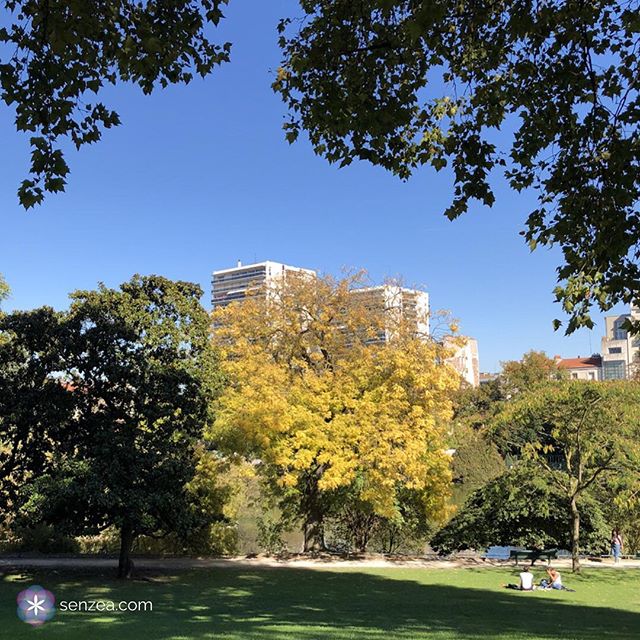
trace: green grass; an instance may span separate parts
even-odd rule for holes
[[[501,588],[501,584],[517,579],[516,571],[504,569],[421,570],[417,569],[353,570],[328,571],[280,568],[255,570],[235,569],[199,570],[165,577],[158,576],[121,583],[107,576],[77,572],[8,573],[0,584],[0,637],[15,640],[39,638],[73,640],[263,639],[267,640],[364,639],[448,640],[455,639],[531,639],[536,638],[590,640],[606,638],[637,640],[640,636],[640,571],[595,569],[577,578],[565,571],[565,583],[577,591],[520,593]],[[152,613],[58,613],[53,620],[38,628],[32,628],[15,617],[15,599],[18,591],[31,584],[39,584],[53,591],[58,601],[75,599],[152,600]],[[542,577],[542,570],[535,570],[536,579]]]

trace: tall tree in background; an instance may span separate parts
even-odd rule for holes
[[[306,551],[324,548],[324,521],[343,491],[349,493],[349,499],[366,505],[371,514],[391,518],[399,514],[402,487],[418,492],[426,513],[437,519],[444,513],[451,477],[449,457],[445,454],[446,426],[451,414],[450,391],[459,385],[459,377],[450,367],[439,364],[447,353],[435,343],[421,339],[401,319],[368,302],[367,296],[353,294],[352,289],[362,284],[357,277],[336,282],[331,279],[288,276],[262,293],[214,312],[214,341],[222,353],[223,367],[229,383],[220,398],[210,438],[261,462],[260,469],[271,478],[285,508],[290,505],[303,523]],[[394,338],[387,343],[377,343],[377,339],[389,328]]]
[[[617,302],[640,303],[640,211],[640,91],[640,2],[566,0],[489,2],[402,0],[300,0],[302,20],[283,20],[280,26],[283,61],[273,86],[290,110],[284,128],[291,143],[305,130],[316,153],[343,166],[358,158],[379,165],[406,180],[417,167],[428,163],[438,171],[449,164],[456,180],[452,203],[445,213],[452,220],[466,211],[472,199],[491,206],[496,199],[489,180],[495,170],[501,170],[514,191],[532,188],[538,195],[538,206],[529,214],[523,235],[532,249],[539,245],[559,245],[563,254],[555,293],[569,317],[567,332],[593,324],[589,312],[594,304],[605,311]],[[504,129],[502,147],[496,141],[495,129]]]
[[[30,134],[31,162],[28,178],[23,181],[18,190],[19,201],[26,209],[42,202],[46,192],[63,192],[69,170],[63,151],[67,140],[77,148],[100,140],[103,130],[120,124],[119,115],[96,98],[104,86],[131,82],[148,95],[157,87],[190,82],[195,75],[206,76],[217,66],[229,60],[230,44],[216,45],[205,34],[208,25],[217,25],[223,16],[221,9],[228,0],[139,1],[35,0],[4,0],[5,13],[0,30],[0,98],[16,111],[16,130]]]
[[[592,384],[581,381],[552,382],[519,396],[515,401],[507,404],[497,421],[503,429],[512,433],[512,441],[519,442],[522,456],[533,461],[546,478],[566,498],[571,522],[571,544],[573,568],[577,572],[580,568],[579,558],[581,539],[581,501],[589,489],[594,488],[597,481],[615,477],[622,474],[631,474],[637,478],[640,471],[638,464],[640,447],[640,384],[628,382]]]
[[[521,361],[506,361],[501,363],[502,371],[500,375],[500,382],[503,392],[507,398],[515,397],[518,393],[522,393],[551,380],[561,380],[567,378],[567,373],[559,368],[557,363],[554,359],[550,358],[542,351],[531,350],[523,355]]]

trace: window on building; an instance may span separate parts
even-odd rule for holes
[[[571,374],[572,379],[578,379],[578,373],[575,373],[575,372]]]
[[[621,354],[622,352],[622,348],[620,347],[612,347],[608,349],[608,353],[611,354]]]
[[[589,379],[591,380],[595,380],[595,372],[589,372]]]
[[[614,323],[614,328],[613,332],[615,340],[625,340],[627,337],[627,332],[622,327],[623,321],[618,321]]]
[[[624,379],[626,376],[626,370],[625,361],[621,360],[616,361],[605,361],[603,364],[603,377],[605,380],[618,379]]]

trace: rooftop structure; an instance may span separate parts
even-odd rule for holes
[[[236,267],[218,270],[214,271],[212,277],[212,306],[214,310],[221,306],[225,306],[233,302],[242,300],[251,295],[259,294],[268,288],[270,284],[285,277],[289,273],[306,273],[313,277],[317,276],[315,271],[269,261],[244,265],[239,260]]]

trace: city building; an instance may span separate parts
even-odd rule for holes
[[[351,294],[357,296],[369,307],[382,310],[389,315],[389,323],[371,343],[377,343],[386,342],[392,335],[394,321],[402,318],[410,322],[415,323],[416,335],[425,337],[429,336],[429,296],[427,292],[402,287],[395,285],[388,284],[379,286],[354,289]]]
[[[483,372],[479,372],[479,385],[487,384],[496,380],[499,376],[499,374],[495,373]]]
[[[236,267],[213,271],[212,279],[212,309],[216,309],[236,301],[240,301],[251,295],[259,295],[264,291],[268,292],[270,284],[285,278],[290,273],[307,274],[311,277],[316,277],[316,271],[269,261],[245,265],[239,261]],[[387,284],[379,286],[359,288],[352,291],[353,295],[364,297],[367,304],[389,312],[389,324],[371,343],[387,342],[392,336],[394,321],[398,316],[415,324],[416,335],[427,339],[430,335],[429,308],[429,294],[424,291],[404,287],[394,284]],[[465,337],[465,342],[460,344],[448,343],[455,353],[446,363],[455,368],[465,381],[474,387],[480,384],[477,340]]]
[[[602,360],[599,354],[595,354],[589,357],[561,358],[558,354],[554,358],[558,368],[567,372],[569,378],[579,380],[590,380],[597,381],[602,379]]]
[[[640,335],[631,335],[624,327],[626,320],[640,321],[640,309],[632,306],[630,314],[622,314],[615,316],[606,316],[605,321],[605,330],[606,334],[601,340],[602,380],[630,378],[634,373],[640,349]]]
[[[467,383],[473,387],[478,387],[480,384],[479,359],[478,352],[478,343],[476,339],[468,337],[461,336],[457,338],[445,337],[445,345],[454,351],[452,356],[446,360],[447,364],[453,367]],[[458,344],[458,339],[463,340],[462,344]]]
[[[285,277],[289,272],[298,274],[305,273],[313,277],[317,276],[315,271],[269,261],[244,265],[239,260],[236,267],[214,271],[212,277],[212,308],[215,309],[243,299],[252,294],[258,294],[262,291],[268,290],[269,284]]]

